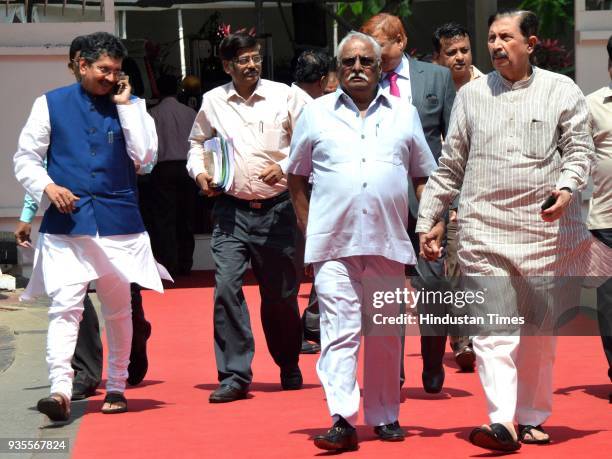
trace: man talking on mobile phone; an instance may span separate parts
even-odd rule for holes
[[[53,421],[69,420],[73,373],[70,363],[73,356],[88,283],[95,280],[107,331],[109,369],[102,413],[113,414],[128,411],[124,395],[132,336],[130,282],[162,292],[161,275],[168,277],[166,270],[155,262],[138,208],[134,167],[151,161],[157,148],[157,138],[153,121],[147,113],[143,101],[132,96],[129,81],[121,78],[121,63],[127,52],[119,38],[104,32],[87,35],[78,60],[79,83],[50,91],[36,100],[19,140],[14,160],[16,178],[45,210],[36,250],[32,276],[22,298],[29,299],[46,293],[51,299],[47,345],[47,360],[51,385],[50,396],[39,400],[37,408]]]

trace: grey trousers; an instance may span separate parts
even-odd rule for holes
[[[219,382],[244,390],[249,387],[253,376],[251,366],[254,353],[254,342],[249,313],[242,288],[244,275],[250,262],[258,282],[261,299],[261,319],[269,351],[275,362],[282,369],[297,366],[301,347],[302,334],[297,299],[298,282],[294,263],[296,222],[292,205],[287,192],[278,197],[263,201],[260,209],[250,208],[248,203],[226,195],[219,197],[213,211],[212,253],[215,264],[214,321],[214,346]]]

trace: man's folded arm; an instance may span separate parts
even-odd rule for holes
[[[187,158],[187,169],[188,173],[192,179],[196,180],[197,176],[203,173],[207,173],[204,164],[204,150],[203,143],[207,140],[215,136],[215,131],[206,115],[205,110],[207,106],[207,102],[205,98],[200,109],[197,114],[188,139],[190,146]]]
[[[121,105],[117,105],[117,110],[124,135],[126,144],[126,150],[131,159],[139,165],[143,165],[153,161],[157,152],[158,144],[158,140],[154,121],[150,115],[146,111],[145,101],[135,97],[130,104]]]
[[[559,124],[560,132],[558,145],[562,160],[561,172],[556,184],[557,190],[566,187],[573,191],[582,190],[587,184],[590,173],[595,161],[595,154],[593,140],[589,123],[589,111],[586,100],[578,87],[571,83],[565,92],[566,96],[562,102],[564,107],[561,115]]]

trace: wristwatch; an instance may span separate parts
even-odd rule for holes
[[[573,194],[573,191],[568,187],[563,187],[559,189],[561,190],[565,190],[567,191],[571,194]]]

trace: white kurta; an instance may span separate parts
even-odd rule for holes
[[[50,295],[62,286],[86,282],[114,273],[126,282],[137,283],[147,288],[162,292],[163,288],[160,277],[171,280],[165,268],[155,262],[151,249],[148,234],[144,233],[103,237],[41,234],[36,247],[32,277],[22,297],[24,301],[44,294]],[[30,195],[46,209],[50,204],[44,193],[45,186],[53,182],[47,172],[44,162],[50,141],[51,128],[46,96],[41,96],[35,101],[29,118],[20,135],[18,147],[14,160],[16,177]],[[117,108],[126,143],[126,150],[131,159],[138,164],[145,164],[153,160],[157,149],[157,137],[153,119],[147,114],[144,100],[138,99],[127,105],[118,105]]]
[[[527,322],[548,332],[563,308],[579,297],[580,285],[563,290],[557,285],[550,289],[548,283],[561,282],[571,276],[603,276],[612,274],[612,252],[590,235],[582,219],[579,199],[575,196],[561,218],[554,222],[542,221],[540,207],[553,190],[567,187],[574,191],[582,189],[586,184],[594,160],[594,146],[588,130],[588,111],[585,99],[580,90],[569,78],[533,67],[531,78],[513,84],[494,72],[467,84],[458,93],[451,117],[449,130],[437,171],[429,179],[421,200],[416,232],[427,233],[461,190],[461,197],[458,214],[458,256],[462,273],[473,284],[494,287],[494,291],[489,290],[481,312],[496,312],[511,314],[520,308],[522,297],[531,315]],[[547,419],[552,409],[552,373],[555,350],[555,336],[516,336],[475,336],[473,342],[477,357],[479,375],[486,395],[490,422],[511,422],[516,419],[519,424],[539,425]],[[530,295],[539,284],[543,286],[544,297]]]
[[[582,92],[569,78],[534,67],[531,78],[512,84],[495,72],[466,84],[458,93],[453,110],[448,134],[440,160],[440,167],[429,179],[420,204],[417,232],[428,232],[461,189],[458,225],[459,244],[458,255],[462,273],[493,276],[565,276],[610,275],[612,257],[609,250],[590,235],[582,219],[580,200],[575,197],[561,218],[554,222],[544,222],[540,215],[540,206],[555,188],[567,187],[576,192],[586,185],[594,158],[594,147],[588,128],[588,109]]]

